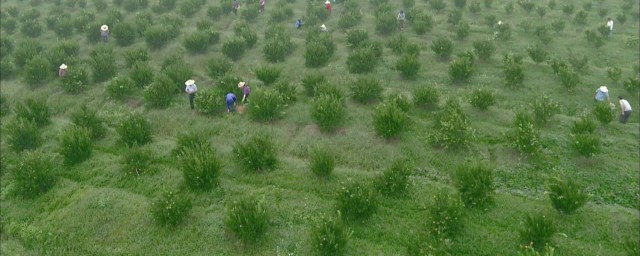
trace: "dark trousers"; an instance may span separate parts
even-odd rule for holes
[[[194,101],[196,93],[195,92],[190,94],[189,95],[189,99],[190,107],[193,111],[194,107]]]
[[[624,113],[620,116],[620,120],[619,121],[624,124],[626,123],[631,114],[631,113],[630,109],[629,111],[624,111]]]

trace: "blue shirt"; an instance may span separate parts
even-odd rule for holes
[[[295,23],[295,27],[298,28],[300,28],[302,24],[303,23],[299,20],[298,19]]]
[[[226,96],[226,102],[227,102],[231,103],[236,101],[236,96],[232,93],[228,93]]]
[[[599,89],[597,89],[595,99],[599,101],[603,101],[607,99],[608,99],[609,95],[608,96],[608,92],[604,92]]]

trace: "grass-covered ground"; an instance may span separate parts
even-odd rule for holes
[[[297,101],[289,102],[282,119],[267,123],[252,121],[246,113],[204,115],[190,110],[186,94],[176,94],[168,109],[151,108],[143,98],[143,89],[137,88],[121,100],[109,98],[104,89],[109,82],[89,82],[87,89],[74,95],[64,92],[56,75],[58,63],[50,63],[51,73],[38,85],[27,84],[22,68],[1,79],[2,107],[1,235],[0,252],[5,255],[308,255],[314,252],[311,236],[314,221],[322,214],[334,214],[338,191],[351,180],[370,182],[398,158],[410,159],[415,167],[411,175],[409,193],[401,198],[380,196],[378,211],[368,220],[346,222],[353,232],[345,250],[346,255],[404,255],[426,229],[433,196],[443,189],[455,193],[452,176],[457,166],[471,159],[482,159],[494,167],[495,203],[483,209],[464,209],[463,228],[448,246],[449,255],[516,255],[521,252],[519,234],[527,214],[542,214],[553,220],[557,230],[551,241],[557,255],[632,255],[638,240],[639,108],[637,90],[625,90],[623,81],[638,76],[638,2],[618,0],[593,1],[561,0],[550,10],[548,1],[530,1],[546,10],[542,18],[535,9],[527,14],[515,0],[468,1],[460,13],[471,29],[466,39],[456,39],[455,26],[447,21],[457,8],[452,1],[446,1],[446,9],[435,11],[428,1],[357,1],[362,19],[354,26],[385,45],[381,62],[371,74],[349,74],[346,62],[351,50],[347,45],[346,32],[338,24],[345,2],[333,4],[333,13],[324,21],[337,47],[328,64],[318,68],[305,67],[305,36],[319,26],[310,21],[297,31],[293,25],[297,17],[307,21],[307,0],[270,0],[265,11],[248,24],[258,34],[258,42],[233,63],[231,73],[246,80],[256,92],[265,87],[256,77],[255,70],[267,64],[282,69],[282,78],[297,86]],[[243,20],[244,0],[237,16],[230,12],[214,19],[207,14],[210,7],[231,6],[231,1],[209,1],[183,16],[181,8],[192,0],[177,0],[175,9],[158,12],[152,10],[160,1],[152,0],[142,9],[128,12],[125,7],[134,0],[114,1],[29,1],[1,0],[2,20],[1,38],[12,43],[14,51],[2,52],[2,58],[16,63],[16,51],[29,38],[21,30],[24,14],[36,10],[43,32],[34,38],[45,47],[39,52],[48,59],[52,48],[65,40],[80,43],[78,58],[69,65],[69,70],[84,65],[91,74],[90,52],[105,43],[91,42],[80,28],[64,39],[46,26],[49,17],[76,20],[82,12],[96,14],[88,23],[103,23],[117,9],[124,20],[135,24],[136,17],[148,12],[154,23],[166,16],[179,17],[183,24],[164,47],[148,50],[152,69],[159,76],[163,61],[171,56],[180,55],[191,68],[200,91],[216,88],[218,80],[208,76],[207,61],[222,57],[221,44],[234,36],[234,27]],[[22,154],[11,149],[6,135],[7,125],[16,119],[15,106],[27,98],[44,97],[52,115],[50,124],[38,128],[42,136],[41,150],[58,156],[60,134],[70,126],[70,116],[84,104],[96,110],[107,126],[105,138],[94,142],[90,159],[76,165],[61,165],[53,171],[57,182],[48,192],[33,198],[21,196],[13,178]],[[330,84],[338,85],[349,95],[349,84],[357,77],[371,77],[381,80],[385,96],[397,92],[410,96],[419,87],[433,86],[441,92],[440,108],[426,110],[415,105],[409,112],[410,123],[399,137],[389,140],[378,137],[373,128],[373,113],[377,103],[359,104],[347,96],[345,120],[334,133],[321,132],[309,113],[314,98],[304,95],[300,80],[308,74],[324,73]],[[217,187],[208,192],[193,192],[184,184],[180,162],[171,154],[180,132],[201,131],[216,149],[223,165]],[[583,112],[592,116],[594,90],[605,83],[617,108],[617,95],[627,97],[634,111],[627,125],[614,120],[608,124],[597,123],[596,133],[601,139],[602,152],[590,157],[581,156],[571,148],[571,128]],[[121,158],[130,151],[120,141],[116,126],[128,112],[140,112],[152,123],[152,142],[141,147],[154,153],[156,172],[138,176],[123,172]],[[516,111],[531,111],[534,100],[545,94],[560,105],[559,111],[540,129],[542,148],[538,156],[520,155],[509,139]],[[270,225],[264,237],[254,244],[244,244],[223,226],[231,202],[251,195],[265,203]],[[443,149],[429,143],[433,120],[448,98],[458,99],[474,133],[467,148]],[[491,15],[512,27],[510,40],[493,40],[497,52],[487,61],[475,59],[474,73],[468,81],[452,83],[448,67],[458,53],[473,49],[473,42],[494,37],[495,25],[484,22]],[[269,134],[275,142],[279,163],[274,170],[250,174],[242,170],[231,152],[238,141],[259,133]],[[264,36],[272,14],[281,5],[290,7],[293,14],[279,23],[289,30],[294,47],[283,63],[270,64],[263,57]],[[394,17],[403,8],[408,14],[420,9],[433,18],[432,29],[421,36],[415,33],[410,15],[403,33],[395,30],[388,35],[377,33],[375,11],[377,2],[389,3]],[[527,46],[539,44],[555,58],[586,57],[589,64],[577,71],[581,82],[573,89],[563,87],[547,62],[535,63],[528,57]],[[571,215],[560,214],[552,207],[548,194],[548,181],[555,177],[577,181],[589,195],[588,203]],[[176,191],[192,200],[193,207],[183,222],[171,229],[157,224],[151,215],[151,204],[166,190]],[[405,79],[393,68],[399,56],[386,46],[387,42],[400,34],[420,47],[419,61],[422,67],[414,79]],[[336,156],[337,167],[329,178],[318,178],[307,168],[308,147],[317,143],[325,144]],[[192,54],[182,44],[201,20],[209,20],[221,39],[202,54]],[[503,84],[502,55],[511,53],[523,55],[524,85],[512,88]],[[125,65],[124,51],[148,47],[140,34],[130,46],[119,46],[113,33],[108,44],[117,60],[117,76],[129,76],[130,69]],[[599,49],[585,39],[585,30],[604,25],[609,15],[616,21],[613,34]],[[475,88],[489,88],[495,93],[496,104],[482,112],[468,102]],[[443,60],[435,56],[431,49],[432,40],[444,37],[454,42],[453,57]],[[543,44],[533,32],[538,25],[547,25],[552,40]],[[614,83],[606,73],[612,66],[622,70],[622,79]],[[575,14],[582,10],[587,14],[584,26],[575,21]],[[563,31],[553,32],[552,22],[566,21]],[[576,8],[570,16],[561,10],[570,4]],[[17,23],[15,32],[7,28],[10,19]],[[504,11],[509,2],[515,6],[511,14]],[[481,9],[474,13],[470,9],[475,2]],[[96,9],[100,2],[106,3],[107,9]],[[322,0],[312,4],[322,6]]]

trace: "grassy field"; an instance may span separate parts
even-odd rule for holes
[[[639,239],[639,97],[624,88],[623,79],[638,78],[640,53],[638,47],[638,1],[609,0],[599,1],[564,0],[550,10],[548,0],[531,2],[547,11],[542,18],[535,10],[528,14],[515,0],[467,1],[463,10],[448,1],[444,10],[434,10],[427,1],[357,1],[362,18],[353,28],[368,30],[370,37],[385,44],[382,60],[371,74],[350,74],[346,62],[351,50],[347,45],[347,32],[337,25],[346,3],[333,4],[333,13],[324,21],[337,47],[328,64],[318,68],[305,67],[305,36],[320,25],[305,24],[299,31],[294,28],[295,19],[307,20],[307,0],[269,0],[265,12],[247,24],[259,35],[256,44],[233,63],[231,73],[246,80],[255,92],[265,87],[256,77],[255,70],[268,64],[282,69],[282,79],[297,85],[297,101],[289,104],[282,119],[266,123],[253,121],[244,113],[206,115],[189,110],[187,95],[177,93],[168,109],[153,109],[146,104],[141,87],[120,100],[110,98],[104,90],[108,82],[90,82],[87,89],[75,95],[64,92],[55,72],[59,63],[50,63],[52,73],[37,87],[24,82],[22,68],[0,80],[3,102],[0,186],[0,254],[8,255],[313,255],[312,224],[322,214],[335,213],[337,192],[351,180],[370,182],[398,158],[410,159],[415,166],[410,178],[409,194],[401,198],[380,196],[378,211],[368,220],[346,222],[353,232],[345,251],[345,255],[407,255],[407,248],[426,230],[433,196],[440,191],[456,192],[451,178],[458,165],[472,159],[482,159],[494,167],[496,203],[484,209],[464,209],[463,229],[448,247],[448,255],[517,255],[522,252],[518,236],[527,214],[543,214],[555,222],[556,230],[552,242],[556,255],[634,255],[628,243],[636,246]],[[159,76],[163,61],[172,55],[181,55],[193,71],[200,92],[217,87],[217,80],[208,76],[207,61],[222,56],[222,43],[234,36],[234,27],[243,20],[244,0],[237,16],[230,12],[213,19],[206,11],[211,7],[230,6],[232,1],[209,1],[183,16],[180,8],[193,0],[177,0],[175,9],[157,12],[152,9],[161,1],[151,0],[144,8],[129,12],[125,8],[131,0],[93,0],[30,1],[0,0],[2,22],[17,21],[15,32],[2,25],[0,37],[13,43],[13,52],[2,52],[2,58],[16,62],[15,52],[28,37],[21,31],[23,14],[37,9],[43,32],[34,38],[43,45],[42,56],[62,41],[79,42],[79,58],[69,69],[85,65],[90,72],[90,52],[102,44],[112,48],[117,62],[117,76],[129,76],[130,69],[125,64],[124,51],[137,48],[148,48],[151,66]],[[474,131],[469,147],[453,149],[434,147],[429,141],[433,119],[440,108],[428,110],[414,106],[409,112],[410,123],[399,137],[389,140],[378,137],[372,127],[375,104],[359,104],[347,96],[345,120],[334,133],[322,133],[309,114],[314,98],[304,95],[300,80],[308,74],[324,73],[330,83],[349,91],[349,84],[357,77],[372,77],[382,81],[385,96],[398,92],[410,97],[416,88],[433,85],[441,94],[440,107],[449,98],[458,100]],[[63,165],[55,169],[56,183],[48,192],[31,199],[19,195],[13,177],[22,153],[11,150],[6,134],[7,126],[17,118],[13,107],[31,97],[44,97],[52,115],[50,124],[39,128],[43,141],[38,149],[58,155],[60,134],[70,126],[70,115],[84,104],[96,110],[107,126],[105,138],[94,142],[91,158],[76,165]],[[76,30],[65,40],[46,26],[48,17],[78,17],[83,11],[96,14],[88,23],[104,22],[114,10],[120,10],[123,20],[133,23],[140,14],[149,13],[154,21],[171,14],[183,21],[180,29],[164,47],[151,50],[141,35],[127,47],[117,46],[114,34],[108,43],[88,41],[84,32]],[[202,131],[217,151],[223,165],[218,186],[209,192],[193,192],[185,185],[179,161],[171,153],[180,132]],[[571,128],[582,112],[592,114],[594,90],[606,83],[616,107],[618,94],[628,99],[634,111],[628,123],[598,124],[595,133],[601,138],[602,152],[590,157],[579,156],[571,147]],[[156,172],[140,176],[123,173],[121,160],[130,150],[120,142],[115,128],[129,112],[141,112],[152,124],[152,142],[141,147],[154,153]],[[508,137],[517,111],[530,111],[532,102],[545,93],[560,106],[559,110],[541,130],[542,153],[537,157],[521,156]],[[223,226],[231,202],[249,196],[259,198],[266,206],[270,225],[264,237],[253,244],[244,244]],[[510,40],[495,40],[496,52],[490,60],[475,60],[475,71],[468,81],[454,84],[448,74],[455,55],[473,49],[473,42],[494,37],[494,25],[484,22],[491,15],[512,27]],[[258,133],[268,134],[274,139],[279,163],[275,170],[256,173],[243,172],[231,152],[239,140]],[[294,47],[283,63],[269,64],[263,56],[264,36],[273,12],[282,5],[291,8],[293,14],[279,23],[289,30]],[[422,36],[415,33],[410,15],[404,31],[393,31],[387,35],[376,32],[375,10],[378,2],[387,2],[392,8],[394,17],[401,8],[408,13],[421,9],[433,18],[433,28]],[[570,55],[588,58],[588,65],[578,72],[581,81],[574,89],[565,89],[546,62],[536,63],[527,55],[527,46],[539,44],[552,56],[567,59]],[[586,205],[570,216],[558,213],[552,206],[548,194],[548,181],[556,176],[581,183],[590,198]],[[166,190],[177,191],[191,199],[193,207],[184,221],[173,229],[156,224],[150,211],[153,202]],[[403,78],[394,68],[398,56],[385,43],[400,34],[420,47],[420,71],[414,79]],[[307,168],[309,145],[324,143],[336,156],[337,168],[327,179],[318,178]],[[221,39],[199,55],[186,50],[183,43],[201,20],[208,20]],[[524,86],[510,87],[503,84],[502,56],[508,52],[523,55]],[[585,30],[603,26],[610,15],[615,21],[613,35],[598,49],[585,39]],[[475,88],[489,88],[495,92],[496,104],[482,112],[468,102]],[[433,40],[445,37],[454,42],[453,57],[442,61],[430,49]],[[470,33],[465,39],[456,39],[455,26],[447,22],[454,10],[462,10],[462,18],[470,25]],[[560,32],[549,31],[552,41],[542,44],[532,28],[563,20],[567,26]],[[613,82],[607,75],[607,68],[618,67],[622,72],[622,81]],[[587,14],[584,26],[573,19],[581,9]],[[576,10],[570,15],[563,13],[563,7],[573,4]],[[510,2],[515,7],[510,14],[504,10]],[[479,12],[469,10],[473,3],[479,4]],[[97,9],[104,2],[107,9]]]

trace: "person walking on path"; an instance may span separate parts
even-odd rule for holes
[[[102,25],[100,29],[101,33],[101,37],[103,42],[108,42],[109,36],[109,27],[105,24],[106,25]]]
[[[239,82],[238,85],[238,87],[242,89],[243,97],[241,102],[243,103],[248,102],[248,98],[251,92],[251,90],[249,86],[244,82]]]
[[[621,96],[618,96],[621,110],[620,123],[626,124],[627,121],[631,114],[632,110],[630,105],[628,101],[626,100]]]
[[[239,5],[238,0],[233,0],[233,4],[232,6],[234,14],[237,15],[237,11],[239,7]]]
[[[612,35],[614,22],[613,22],[612,18],[609,17],[607,23],[607,25],[606,25],[609,30],[608,38],[609,37],[613,36]]]
[[[63,64],[62,63],[59,67],[59,72],[58,74],[61,79],[63,77],[66,76],[67,72],[67,65]]]
[[[602,85],[604,86],[600,86],[596,91],[594,96],[594,100],[601,102],[605,100],[606,99],[609,103],[610,101],[610,99],[607,86]]]
[[[266,1],[267,0],[260,0],[259,3],[259,11],[260,13],[264,12]]]
[[[398,15],[397,18],[398,21],[400,26],[400,31],[403,31],[404,27],[405,14],[403,10],[401,10]]]
[[[226,96],[226,104],[227,112],[229,113],[235,110],[236,102],[236,98],[235,94],[231,93],[228,93]]]
[[[295,23],[295,25],[296,29],[300,29],[300,28],[303,24],[304,23],[300,20],[302,19],[298,19]]]
[[[328,0],[325,2],[325,4],[326,8],[329,14],[331,14],[332,9],[331,2]]]
[[[191,110],[194,110],[194,102],[197,91],[197,85],[196,85],[194,80],[188,80],[185,82],[186,88],[185,86],[185,91],[189,96],[189,101]]]

